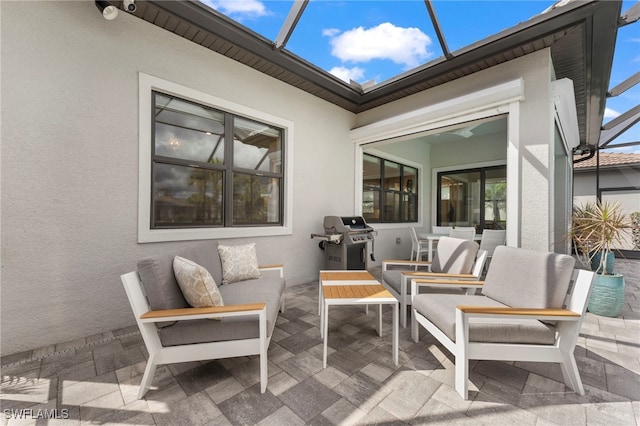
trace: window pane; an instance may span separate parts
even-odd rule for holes
[[[388,222],[395,222],[400,221],[400,193],[384,193],[384,204],[383,221]]]
[[[282,162],[281,139],[281,130],[268,125],[237,117],[234,117],[234,167],[277,173],[281,173]]]
[[[280,220],[280,178],[275,178],[235,173],[233,180],[233,225],[278,224]]]
[[[456,171],[438,174],[439,190],[437,225],[474,226],[478,234],[484,229],[506,229],[506,166],[501,166],[469,170]]]
[[[389,161],[384,161],[384,190],[392,190],[401,191],[400,177],[401,176],[400,169],[400,165]]]
[[[405,166],[403,168],[403,183],[402,187],[404,191],[412,193],[417,193],[417,169]]]
[[[153,192],[152,196],[153,210],[153,227],[175,227],[193,225],[222,225],[223,204],[222,199],[222,189],[223,175],[221,171],[166,164],[157,163],[153,164]]]
[[[474,226],[480,223],[480,185],[481,171],[471,171],[469,172],[449,173],[442,176],[440,185],[441,197],[439,201],[438,224],[448,226]]]
[[[418,169],[404,165],[400,163],[380,158],[370,154],[363,154],[363,196],[362,213],[366,220],[373,223],[418,222]]]
[[[224,118],[223,114],[215,110],[163,95],[156,94],[155,121],[155,139],[154,143],[155,155],[208,163],[222,164],[224,159]]]
[[[363,216],[366,221],[380,221],[380,195],[379,191],[363,191],[363,203],[362,210]]]
[[[408,222],[413,222],[417,221],[417,197],[414,195],[403,195],[403,221]]]
[[[380,167],[381,161],[379,158],[373,157],[369,155],[363,155],[363,188],[381,188],[381,180]]]
[[[485,220],[484,229],[506,229],[506,168],[499,168],[486,170],[485,179]]]

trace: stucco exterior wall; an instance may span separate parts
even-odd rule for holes
[[[599,185],[601,189],[614,188],[628,188],[640,185],[640,166],[627,167],[617,168],[601,168],[600,175]],[[597,190],[596,187],[596,174],[595,169],[587,170],[576,169],[574,173],[574,197],[592,196],[595,200]]]
[[[138,174],[138,75],[139,71],[295,122],[293,178],[294,182],[293,236],[228,240],[227,244],[255,241],[261,263],[284,263],[288,285],[314,280],[323,257],[309,233],[322,231],[322,217],[328,214],[352,215],[354,194],[353,149],[347,136],[355,117],[350,113],[122,12],[115,21],[105,21],[91,1],[19,2],[0,1],[2,32],[2,288],[1,331],[3,355],[116,329],[135,323],[118,275],[135,269],[137,258],[184,243],[137,244]]]

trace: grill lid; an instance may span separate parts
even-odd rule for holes
[[[366,232],[370,232],[374,230],[369,226],[368,226],[364,218],[360,216],[343,217],[335,216],[325,216],[324,219],[323,224],[326,233],[347,233],[355,231]]]

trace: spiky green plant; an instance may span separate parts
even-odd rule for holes
[[[605,266],[607,255],[612,252],[615,245],[622,245],[625,237],[631,228],[631,224],[619,203],[597,201],[596,203],[588,203],[579,207],[574,205],[572,220],[571,236],[579,254],[586,256],[590,261],[599,253],[601,253],[600,263],[596,271],[600,273],[606,272]]]

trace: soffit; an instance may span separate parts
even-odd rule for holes
[[[617,20],[620,14],[621,1],[573,1],[536,16],[527,21],[452,53],[452,58],[440,58],[365,90],[360,87],[348,85],[325,71],[284,49],[275,49],[273,42],[198,2],[137,0],[136,16],[202,46],[355,113],[362,112],[474,73],[545,48],[550,48],[557,78],[570,78],[574,83],[581,141],[584,144],[596,145],[599,137],[617,30]],[[121,7],[121,2],[113,1],[116,6]]]

